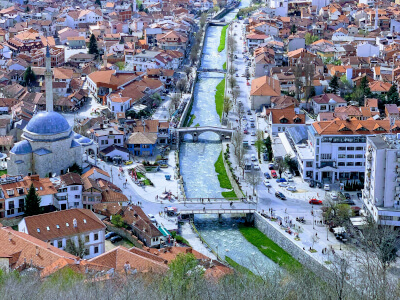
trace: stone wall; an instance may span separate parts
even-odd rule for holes
[[[103,220],[103,222],[106,226],[108,231],[111,231],[117,233],[117,234],[133,243],[134,246],[141,249],[142,249],[144,245],[141,241],[140,242],[136,236],[132,235],[131,231],[127,230],[123,228],[118,228],[116,227],[111,223],[107,221]]]
[[[261,216],[259,213],[254,213],[254,223],[255,227],[263,233],[302,264],[317,275],[327,281],[331,281],[331,270],[313,258],[311,253],[304,251],[302,247],[291,240],[287,237],[283,231],[281,231],[273,226],[270,221]]]
[[[225,159],[224,152],[225,154],[226,148],[227,143],[222,143],[222,152],[223,161],[226,171],[227,174],[234,191],[239,198],[243,196],[243,192],[241,190],[233,177],[233,175]],[[233,147],[230,146],[230,155],[233,155],[232,151],[231,153]]]

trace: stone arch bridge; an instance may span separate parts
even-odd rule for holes
[[[193,142],[197,142],[200,135],[205,132],[213,132],[219,135],[220,140],[222,141],[227,138],[229,139],[231,138],[234,131],[235,130],[231,129],[220,127],[205,126],[201,127],[185,127],[177,128],[176,131],[178,136],[178,140],[181,141],[183,140],[185,135],[188,134],[192,135]]]

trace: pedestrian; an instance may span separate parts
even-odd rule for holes
[[[205,212],[205,207],[203,207],[203,211]]]
[[[287,213],[287,208],[285,208],[285,213]]]
[[[315,235],[317,238],[317,233]]]

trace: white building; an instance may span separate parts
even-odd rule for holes
[[[98,22],[103,20],[102,12],[101,11],[96,9],[97,10],[73,10],[68,12],[65,17],[67,26],[73,29],[78,28],[79,28],[79,24],[94,24]]]
[[[378,134],[389,133],[391,128],[389,120],[342,120],[336,119],[332,121],[326,121],[314,122],[309,128],[307,141],[300,145],[295,145],[297,156],[298,165],[304,179],[312,179],[331,183],[338,182],[364,182],[365,172],[365,152],[367,136]],[[394,132],[400,131],[400,121],[396,121],[395,125],[391,127]]]
[[[99,255],[105,252],[105,229],[106,227],[92,211],[85,209],[72,209],[25,217],[18,225],[18,231],[26,233],[36,238],[49,243],[55,247],[63,250],[67,250],[67,240],[74,241],[76,247],[79,248],[79,239],[84,243],[84,259],[89,259]]]
[[[165,67],[164,66],[156,57],[160,54],[160,51],[142,50],[142,52],[134,55],[130,55],[128,52],[125,57],[125,62],[131,70],[140,72],[145,71],[148,69],[152,69],[161,67]]]
[[[117,129],[112,126],[110,126],[107,124],[100,124],[99,127],[94,128],[90,129],[91,137],[99,145],[99,149],[100,151],[112,145],[116,145],[122,147],[124,146],[124,132]]]
[[[378,135],[367,137],[367,150],[365,171],[366,175],[363,193],[364,208],[374,220],[382,225],[394,226],[396,227],[400,226],[400,134],[395,135]]]
[[[82,200],[82,196],[83,184],[81,177],[79,174],[71,172],[56,178],[51,179],[57,190],[57,194],[55,194],[55,203],[59,210],[63,210],[75,208],[83,208]]]
[[[379,50],[379,46],[368,44],[370,43],[361,43],[363,44],[358,44],[356,50],[357,56],[362,57],[369,57],[373,56],[378,57],[380,52]]]
[[[314,96],[311,101],[311,105],[315,114],[318,114],[322,112],[334,112],[336,107],[340,107],[347,106],[347,101],[339,96],[335,94],[321,94],[323,95]]]

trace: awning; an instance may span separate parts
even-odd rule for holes
[[[133,106],[127,111],[131,111],[132,110],[136,112],[137,113],[141,111],[146,109],[148,107],[145,105],[141,104],[137,104]]]

